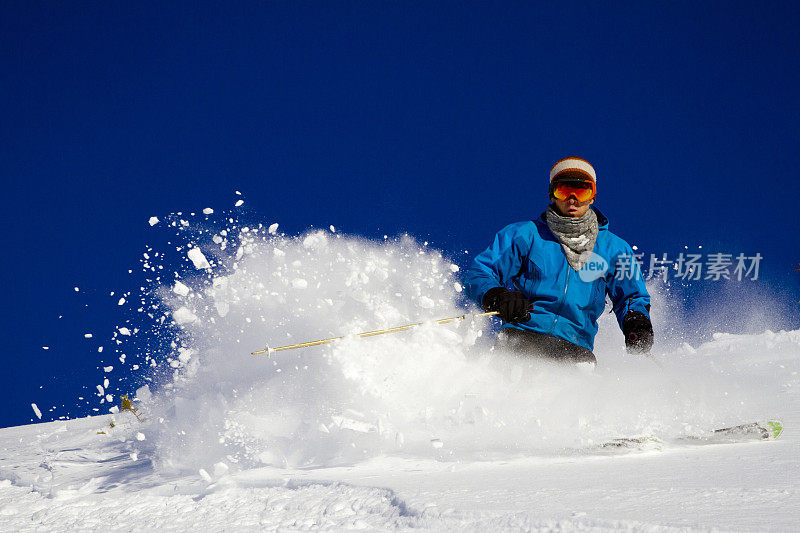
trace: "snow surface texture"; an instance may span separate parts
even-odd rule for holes
[[[0,529],[187,529],[202,526],[206,529],[392,529],[627,530],[666,531],[674,528],[793,529],[800,523],[798,448],[800,331],[741,335],[720,334],[700,347],[661,341],[653,360],[627,355],[613,314],[603,314],[595,349],[600,365],[590,372],[521,360],[493,350],[489,319],[483,318],[363,339],[354,333],[476,312],[462,298],[457,268],[438,252],[407,237],[377,243],[322,230],[289,238],[270,227],[195,231],[190,248],[181,248],[191,273],[161,287],[159,294],[169,311],[172,352],[141,367],[155,379],[153,390],[141,388],[135,403],[143,422],[113,407],[114,428],[105,417],[0,430],[0,487]],[[603,441],[624,436],[681,437],[769,417],[784,418],[789,429],[777,442],[705,446],[668,445],[659,451],[619,454],[597,448]],[[652,288],[657,331],[665,331],[680,312],[657,287]],[[350,337],[329,345],[254,356],[252,350],[344,335]],[[110,401],[108,394],[111,369],[97,388],[102,401]],[[126,328],[125,343],[142,334],[137,328]],[[172,225],[193,230],[188,221]]]

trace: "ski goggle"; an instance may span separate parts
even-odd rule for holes
[[[596,193],[596,189],[594,183],[590,181],[584,181],[582,182],[559,182],[551,186],[551,195],[560,201],[566,201],[570,196],[574,195],[578,202],[585,202],[595,197]]]

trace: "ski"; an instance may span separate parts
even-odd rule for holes
[[[745,442],[777,439],[783,433],[783,423],[775,418],[717,429],[703,435],[686,436],[669,439],[664,439],[654,436],[643,436],[615,438],[600,444],[599,449],[609,451],[627,449],[641,451],[662,450],[666,443],[679,444],[708,444],[741,443]]]
[[[780,420],[774,419],[767,419],[769,420],[760,421],[723,428],[715,430],[708,435],[693,437],[686,437],[681,440],[698,441],[712,443],[729,443],[763,440],[775,440],[783,433],[783,424]]]
[[[600,445],[600,449],[607,451],[622,450],[626,449],[642,451],[662,450],[664,443],[660,438],[652,436],[641,436],[639,437],[629,437],[615,438],[605,442]]]

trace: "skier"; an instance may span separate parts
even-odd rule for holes
[[[625,336],[626,348],[629,353],[649,353],[653,343],[653,330],[649,316],[650,298],[644,284],[638,263],[629,244],[608,230],[608,219],[593,205],[596,194],[596,172],[590,163],[578,157],[568,157],[557,162],[550,170],[549,196],[552,203],[538,219],[510,224],[497,233],[492,244],[475,258],[465,277],[465,293],[487,311],[496,311],[504,323],[497,339],[497,346],[518,354],[576,363],[597,363],[592,351],[597,328],[597,319],[604,310],[606,293],[610,298],[619,324]]]

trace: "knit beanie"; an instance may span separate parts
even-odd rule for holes
[[[596,184],[596,174],[592,165],[582,158],[572,156],[560,160],[554,164],[550,171],[550,181],[551,185],[555,181],[591,181]]]

